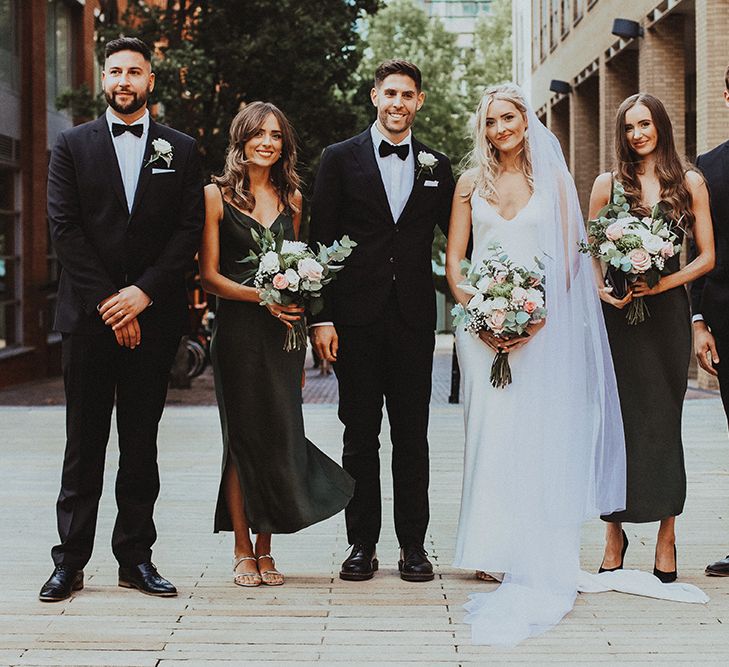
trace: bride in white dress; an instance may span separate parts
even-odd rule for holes
[[[471,168],[460,177],[455,193],[447,247],[447,278],[455,299],[464,306],[471,296],[460,289],[460,267],[472,233],[474,267],[490,254],[489,246],[497,240],[513,262],[534,269],[536,256],[544,265],[547,317],[542,323],[530,325],[527,337],[505,342],[484,332],[478,338],[460,328],[455,337],[464,386],[466,444],[462,497],[454,566],[461,568],[504,574],[503,582],[495,592],[474,594],[466,607],[474,643],[510,645],[548,630],[573,608],[578,589],[598,591],[610,588],[651,595],[641,589],[642,583],[618,581],[623,573],[608,579],[579,571],[580,530],[584,520],[625,507],[625,449],[616,383],[591,260],[578,252],[578,241],[584,238],[584,224],[573,182],[556,138],[539,122],[518,87],[508,84],[487,90],[477,108]],[[489,381],[490,368],[498,348],[508,350],[513,382],[504,388],[493,388]]]

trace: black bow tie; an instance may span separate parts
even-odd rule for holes
[[[410,146],[407,144],[394,145],[384,140],[380,142],[378,150],[380,157],[384,158],[392,154],[397,155],[401,160],[405,161],[409,153]]]
[[[112,123],[112,133],[115,138],[121,135],[125,132],[129,132],[136,136],[136,137],[141,138],[143,134],[144,128],[143,124],[138,124],[130,125],[119,123]]]

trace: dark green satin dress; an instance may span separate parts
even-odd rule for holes
[[[258,303],[234,301],[219,298],[212,336],[211,353],[223,438],[223,471],[229,459],[238,471],[248,521],[253,533],[292,533],[336,514],[346,506],[353,493],[354,483],[351,477],[304,436],[301,383],[305,349],[286,353],[283,349],[286,333],[286,327]],[[258,250],[251,235],[251,229],[264,230],[259,223],[226,202],[220,226],[220,273],[240,283],[251,264],[238,263],[252,250]],[[214,531],[233,530],[221,482],[214,522]],[[274,234],[283,229],[286,239],[295,239],[291,216],[281,214],[271,226]]]
[[[602,306],[616,375],[626,442],[627,482],[626,509],[601,518],[611,522],[651,522],[682,514],[686,495],[686,478],[681,431],[682,408],[687,386],[691,347],[690,309],[686,287],[680,286],[659,294],[643,297],[651,315],[642,322],[631,326],[626,319],[626,312],[603,302]],[[680,269],[679,255],[666,261],[666,271],[670,273]]]

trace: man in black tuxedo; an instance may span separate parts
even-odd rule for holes
[[[204,220],[202,181],[196,145],[194,139],[151,120],[146,103],[154,85],[150,49],[138,39],[124,38],[108,42],[102,84],[109,108],[99,119],[62,132],[52,152],[48,180],[48,212],[51,235],[62,269],[59,286],[55,328],[62,333],[62,359],[67,405],[67,438],[57,513],[60,543],[51,550],[56,568],[38,595],[42,601],[61,601],[83,587],[83,569],[92,552],[112,411],[116,401],[120,457],[116,481],[117,518],[111,543],[119,566],[119,585],[157,596],[176,596],[176,587],[159,575],[151,561],[151,547],[157,537],[152,514],[159,491],[156,436],[166,397],[169,372],[182,333],[187,325],[187,302],[184,279],[197,249]]]
[[[693,283],[691,289],[695,354],[700,366],[710,374],[718,377],[721,396],[725,412],[729,417],[729,140],[699,156],[696,163],[706,180],[709,191],[715,243],[716,266],[713,271]],[[705,574],[715,576],[729,576],[729,555],[727,557],[707,566]],[[725,88],[723,94],[726,105],[729,109],[729,66],[725,73]]]
[[[434,226],[447,230],[454,185],[449,159],[418,142],[409,130],[425,99],[419,69],[410,62],[394,59],[378,66],[370,99],[377,110],[377,121],[362,134],[325,149],[316,180],[311,211],[311,240],[328,244],[346,234],[358,244],[326,295],[325,309],[316,319],[311,333],[320,358],[334,362],[339,386],[339,416],[344,426],[343,466],[356,480],[355,493],[346,510],[347,532],[352,551],[341,567],[340,578],[348,580],[370,580],[378,565],[375,549],[381,526],[381,500],[378,449],[384,399],[391,428],[395,527],[401,549],[399,567],[403,580],[428,581],[435,576],[423,545],[429,518],[428,491],[429,467],[427,434],[436,313],[431,260]]]

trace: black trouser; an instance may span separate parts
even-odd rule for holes
[[[381,500],[379,454],[383,400],[385,401],[391,430],[395,529],[400,545],[423,545],[429,518],[428,488],[429,480],[429,464],[427,436],[434,341],[433,329],[413,329],[401,317],[394,293],[381,319],[365,326],[337,326],[339,341],[338,357],[335,367],[339,385],[339,417],[344,425],[343,467],[356,480],[355,492],[345,512],[349,543],[377,544],[381,527]]]
[[[718,375],[721,396],[726,417],[729,421],[729,332],[711,329],[714,336],[720,363],[715,365]]]
[[[62,360],[66,397],[66,427],[67,437],[60,492],[57,504],[57,521],[61,543],[52,548],[53,562],[81,569],[91,557],[104,473],[105,456],[110,430],[112,412],[116,399],[119,446],[119,462],[116,483],[117,518],[112,537],[113,553],[121,565],[132,566],[151,559],[151,547],[157,537],[153,517],[154,504],[159,492],[159,477],[157,465],[157,430],[165,402],[169,374],[180,337],[145,338],[142,331],[142,344],[133,350],[119,346],[111,331],[96,335],[63,334]]]

